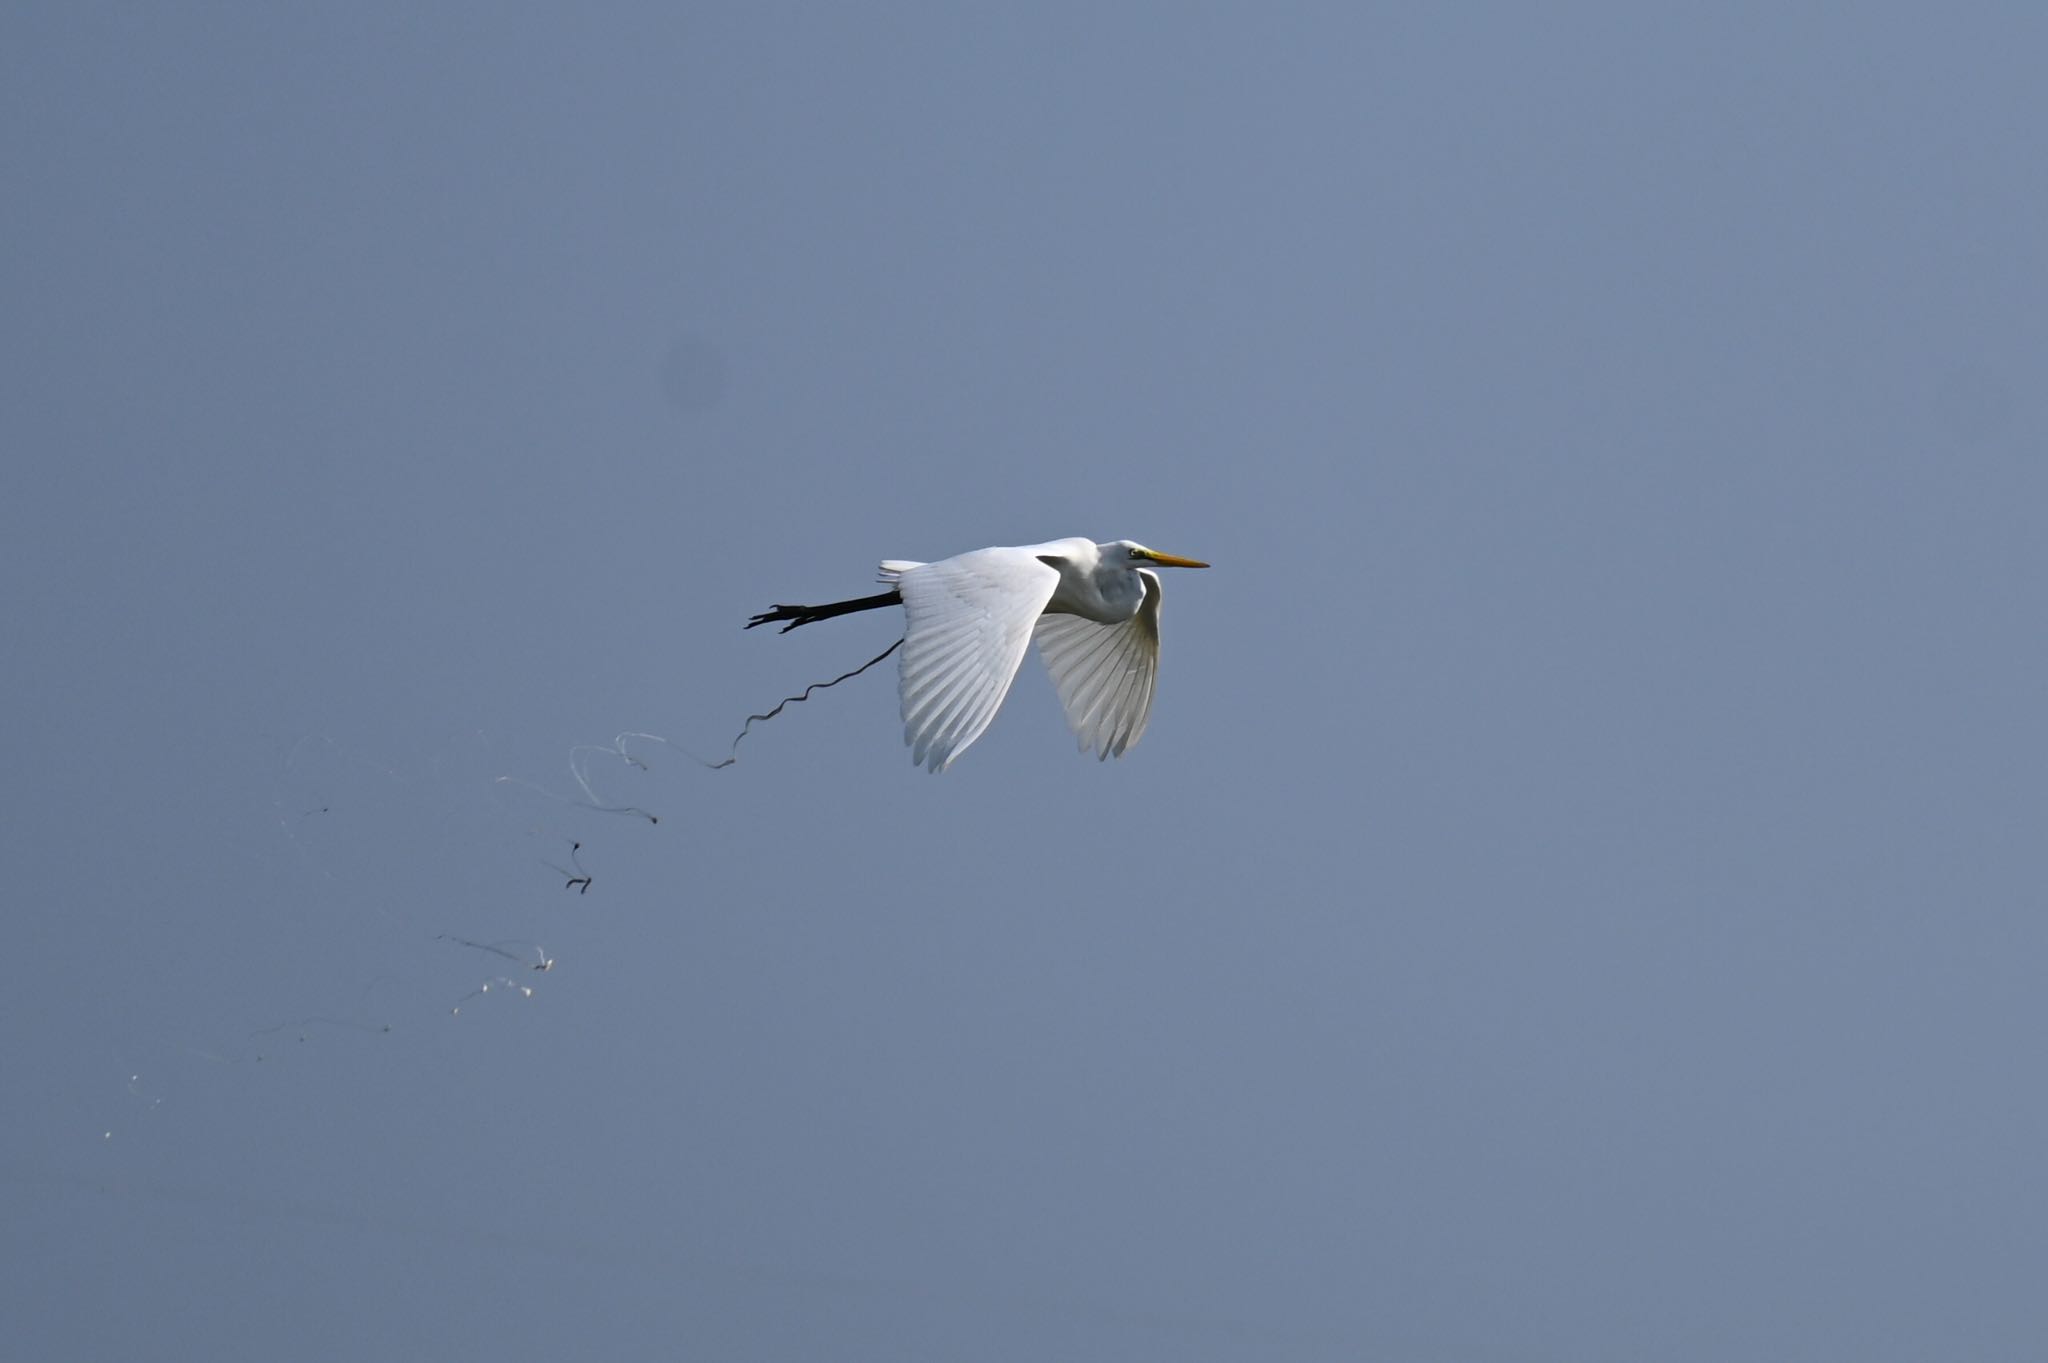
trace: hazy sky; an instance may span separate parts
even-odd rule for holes
[[[2048,19],[2038,7],[1250,6],[14,5],[0,21],[0,413],[5,443],[7,988],[0,992],[0,1318],[20,1359],[1467,1360],[2022,1359],[2048,1349],[2048,1088],[2043,1088],[2048,444]],[[738,625],[766,605],[870,593],[875,562],[1075,535],[1134,539],[1217,566],[1168,578],[1163,672],[1150,731],[1120,763],[1079,757],[1035,659],[987,736],[940,778],[911,766],[887,667],[791,708],[713,772],[636,730],[716,758],[746,714],[874,655],[899,617],[865,614],[780,637]]]

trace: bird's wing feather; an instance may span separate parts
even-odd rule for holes
[[[1036,623],[1059,581],[1059,572],[1025,550],[984,549],[901,571],[897,584],[906,608],[906,636],[900,664],[902,714],[914,761],[934,772],[942,770],[984,732],[1011,686]]]
[[[1125,622],[1105,625],[1077,615],[1042,615],[1035,628],[1036,641],[1051,674],[1070,725],[1083,751],[1093,750],[1101,760],[1120,755],[1140,738],[1147,724],[1155,688],[1158,662],[1161,586],[1155,573],[1141,570],[1145,594],[1139,610]]]

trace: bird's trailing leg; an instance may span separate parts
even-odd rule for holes
[[[813,606],[776,604],[768,611],[753,616],[744,627],[748,629],[765,624],[786,622],[780,632],[786,632],[802,625],[847,614],[901,604],[902,598],[899,591],[893,588],[887,592],[859,599]]]

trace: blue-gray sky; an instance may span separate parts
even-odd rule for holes
[[[950,1359],[1888,1359],[2037,1357],[2048,1335],[2043,849],[2048,318],[2047,21],[2029,7],[869,6],[14,6],[0,20],[0,417],[5,429],[7,943],[0,1316],[20,1357]],[[766,604],[865,594],[876,562],[1075,534],[1133,538],[1218,565],[1169,580],[1160,696],[1146,740],[1119,764],[1078,758],[1035,661],[988,734],[942,778],[912,768],[880,670],[757,728],[725,772],[640,740],[644,770],[584,751],[592,792],[661,820],[575,809],[572,752],[639,729],[717,756],[746,712],[867,658],[894,636],[880,614],[773,637],[737,625]],[[436,936],[545,947],[546,973]]]

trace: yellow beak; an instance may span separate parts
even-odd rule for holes
[[[1190,558],[1183,557],[1147,550],[1145,554],[1147,558],[1163,566],[1187,568],[1205,568],[1210,566],[1208,563]]]

